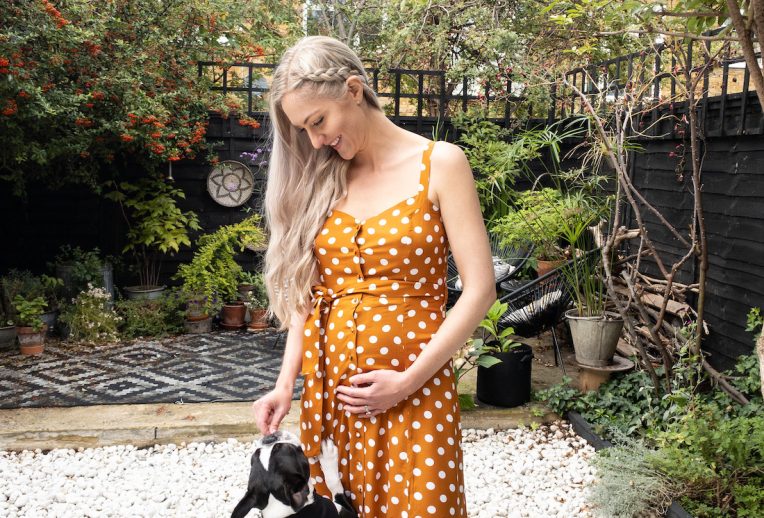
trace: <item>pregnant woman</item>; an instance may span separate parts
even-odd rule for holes
[[[288,411],[297,374],[305,376],[300,406],[301,439],[318,492],[328,496],[317,459],[322,439],[331,438],[339,449],[341,480],[360,517],[466,517],[458,400],[451,358],[475,329],[496,297],[492,259],[471,170],[463,152],[453,144],[431,141],[396,126],[385,116],[357,55],[343,43],[327,37],[307,37],[285,52],[273,76],[269,99],[273,141],[265,204],[270,240],[266,256],[266,278],[272,310],[288,331],[282,368],[275,389],[254,403],[255,419],[263,434],[275,431]],[[463,284],[463,293],[447,316],[445,312],[448,248],[453,252]]]

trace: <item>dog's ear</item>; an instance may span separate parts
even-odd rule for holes
[[[263,509],[267,503],[267,492],[261,488],[253,488],[248,490],[244,497],[242,499],[237,505],[231,514],[231,518],[243,518],[254,508]]]
[[[310,492],[309,486],[306,485],[301,488],[293,492],[289,495],[290,503],[293,509],[298,510],[303,508],[306,504],[308,500]]]
[[[310,477],[310,470],[309,463],[307,459],[300,449],[299,454],[297,457],[297,467],[298,479],[305,482],[304,486],[300,488],[296,488],[290,496],[293,509],[300,509],[306,505],[310,494],[310,489],[307,483]]]
[[[251,457],[251,468],[247,491],[245,495],[237,505],[232,514],[232,518],[242,518],[246,516],[252,508],[262,509],[267,505],[269,496],[268,474],[260,461],[260,450],[259,447]]]

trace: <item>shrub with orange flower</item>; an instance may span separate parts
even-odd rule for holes
[[[206,132],[211,109],[220,109],[223,115],[242,110],[242,105],[212,89],[214,77],[199,76],[196,64],[202,59],[229,63],[245,49],[253,56],[259,53],[255,45],[282,45],[284,24],[293,14],[290,5],[273,0],[187,0],[167,3],[162,16],[156,16],[156,0],[130,0],[130,9],[124,9],[125,2],[92,2],[88,0],[13,0],[0,2],[0,18],[3,22],[0,49],[0,163],[4,164],[3,179],[10,180],[14,192],[22,193],[26,184],[33,181],[50,185],[77,182],[96,187],[102,182],[101,174],[122,174],[112,168],[100,167],[104,163],[135,162],[147,172],[182,158],[202,156],[207,149]],[[221,34],[229,35],[229,45],[217,43]]]

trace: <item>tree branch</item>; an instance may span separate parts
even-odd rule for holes
[[[746,23],[740,11],[740,6],[736,0],[726,0],[731,20],[736,32],[738,35],[738,40],[741,45],[746,64],[749,71],[750,77],[753,81],[757,96],[761,107],[764,109],[764,75],[758,63],[753,46],[753,36],[750,30],[747,28]],[[751,0],[755,7],[764,3],[760,0]],[[760,38],[762,33],[756,34]]]

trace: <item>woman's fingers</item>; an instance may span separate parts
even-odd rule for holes
[[[346,405],[358,406],[362,406],[370,403],[366,398],[356,397],[352,397],[342,394],[338,394],[336,397]]]

